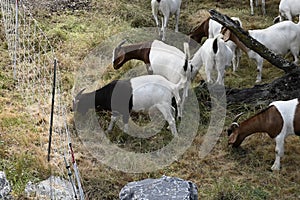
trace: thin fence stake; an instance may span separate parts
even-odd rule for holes
[[[64,155],[64,159],[65,163],[69,178],[70,183],[71,183],[74,194],[74,198],[77,200],[78,199],[77,196],[77,192],[75,184],[72,177],[72,173],[70,167],[70,166],[66,158],[66,155]]]
[[[56,73],[57,61],[58,60],[54,59],[53,81],[52,99],[51,111],[50,118],[50,122],[49,135],[48,152],[48,162],[50,162],[50,155],[51,149],[52,135],[53,119],[54,108],[55,98],[56,81]]]
[[[18,0],[16,0],[15,3],[15,36],[14,51],[13,66],[13,78],[14,80],[18,79],[15,77],[17,76],[16,73],[16,66],[17,60],[16,62],[17,57],[18,39],[18,11],[19,13],[18,8]]]

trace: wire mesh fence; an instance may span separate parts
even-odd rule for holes
[[[32,15],[25,2],[18,0],[0,0],[1,11],[3,27],[4,27],[8,50],[10,56],[12,61],[11,69],[12,75],[16,83],[16,89],[21,95],[28,111],[34,120],[39,120],[38,126],[43,128],[43,132],[46,133],[52,129],[53,135],[50,154],[54,168],[56,174],[62,174],[66,173],[65,168],[65,155],[70,155],[68,159],[73,163],[75,174],[78,181],[78,186],[80,186],[79,174],[76,163],[72,154],[71,141],[68,129],[67,118],[67,98],[63,95],[64,91],[61,81],[62,76],[59,63],[56,59],[54,49],[37,21]],[[48,140],[45,145],[45,140],[41,141],[40,147],[47,152]],[[53,129],[51,128],[51,113],[53,116]],[[83,191],[79,188],[81,198],[83,198]],[[51,106],[54,101],[53,113],[51,111]],[[55,83],[53,81],[55,75],[56,77]],[[56,63],[56,70],[53,69]]]

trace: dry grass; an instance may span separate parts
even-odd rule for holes
[[[291,137],[286,140],[286,153],[282,160],[282,170],[278,172],[271,172],[270,168],[275,157],[274,153],[275,143],[267,135],[260,133],[247,138],[239,149],[234,150],[227,146],[226,127],[237,112],[246,111],[245,118],[255,113],[264,106],[235,105],[227,109],[227,115],[224,132],[210,154],[201,160],[198,151],[208,127],[210,111],[206,104],[200,104],[202,123],[192,144],[180,158],[165,168],[151,172],[135,174],[120,172],[100,162],[90,154],[76,135],[74,130],[73,136],[75,155],[81,173],[86,194],[89,199],[118,199],[118,194],[121,188],[130,181],[136,181],[146,178],[158,178],[163,175],[174,176],[192,181],[197,184],[199,192],[199,199],[300,199],[300,193],[298,167],[300,163],[298,158],[300,154],[299,138]],[[99,44],[113,35],[130,30],[134,27],[144,27],[154,26],[154,21],[151,16],[150,3],[146,1],[116,1],[101,0],[92,2],[92,10],[75,12],[61,12],[47,15],[39,11],[38,20],[45,28],[46,33],[54,44],[60,62],[64,73],[64,87],[71,90],[74,79],[74,73],[83,63],[84,57]],[[21,198],[26,181],[44,178],[50,174],[45,157],[45,148],[41,147],[41,141],[47,141],[47,133],[33,125],[18,94],[14,94],[13,86],[14,82],[9,71],[1,71],[0,76],[0,154],[1,158],[0,170],[5,170],[14,184],[14,195]],[[260,9],[256,8],[254,16],[250,16],[249,1],[232,0],[228,1],[187,1],[183,0],[179,30],[186,34],[208,14],[204,10],[214,8],[227,15],[240,17],[246,29],[262,28],[271,25],[273,19],[277,14],[277,7],[279,0],[267,1],[267,16],[263,17],[260,13]],[[115,129],[109,137],[111,141],[123,148],[138,151],[150,151],[168,142],[172,137],[166,128],[154,138],[146,141],[129,137],[120,133],[119,129]],[[235,73],[228,69],[225,79],[226,86],[240,88],[253,86],[255,79],[256,72],[254,63],[243,54],[241,68]],[[263,81],[267,83],[282,75],[281,71],[265,62],[263,72]],[[1,45],[1,69],[6,68],[9,63],[5,45]],[[117,72],[109,69],[104,81],[121,76],[117,73],[125,73],[125,71]],[[109,116],[104,114],[100,121],[106,127]],[[131,65],[137,65],[133,62],[124,69],[130,69]],[[74,124],[70,118],[70,128]],[[175,25],[172,18],[170,26]],[[21,155],[16,154],[21,151]]]

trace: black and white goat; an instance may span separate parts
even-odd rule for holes
[[[178,107],[180,105],[179,88],[181,83],[174,84],[163,77],[159,75],[146,75],[124,80],[115,80],[101,88],[95,91],[88,93],[83,93],[84,89],[79,92],[74,99],[73,104],[73,110],[78,112],[84,115],[89,109],[93,109],[97,111],[111,111],[112,113],[110,122],[107,131],[111,131],[119,115],[121,115],[124,123],[124,132],[128,132],[128,122],[131,111],[142,112],[151,111],[151,109],[157,109],[162,113],[170,128],[173,135],[177,137],[177,131],[174,117],[173,115],[172,99],[174,96]]]
[[[163,15],[162,21],[162,25],[161,29],[163,34],[162,37],[162,41],[165,41],[166,34],[166,30],[167,26],[170,16],[174,15],[175,14],[176,21],[175,28],[175,32],[178,32],[178,27],[180,11],[181,2],[183,1],[179,0],[151,0],[152,12],[154,18],[158,29],[159,35],[161,35],[161,32],[159,27],[158,12],[159,11],[161,11]]]
[[[195,54],[191,60],[191,65],[194,66],[194,72],[191,77],[194,77],[199,69],[204,65],[208,83],[212,83],[212,81],[211,74],[213,70],[217,70],[218,74],[217,78],[216,83],[220,85],[224,85],[224,79],[225,67],[231,65],[232,57],[233,59],[233,54],[230,48],[227,46],[222,38],[224,36],[221,34],[219,34],[213,38],[208,38]]]
[[[191,39],[195,40],[196,42],[201,43],[202,38],[204,37],[213,38],[221,32],[222,26],[221,24],[214,20],[210,19],[210,16],[203,21],[195,28],[193,29],[189,35]],[[239,49],[235,43],[229,40],[230,41],[226,41],[226,43],[233,53],[232,63],[233,69],[233,71],[236,71],[239,66],[241,55],[241,49]],[[242,27],[242,23],[240,19],[236,17],[232,17],[232,21],[233,19],[238,25]]]
[[[276,101],[272,103],[264,110],[244,121],[240,123],[236,123],[241,114],[238,115],[233,121],[234,121],[231,125],[228,130],[229,139],[228,143],[234,147],[238,147],[243,142],[245,138],[255,133],[259,132],[263,132],[267,133],[271,138],[275,138],[276,144],[275,152],[276,158],[271,170],[280,170],[280,159],[284,154],[284,141],[287,136],[296,134],[300,136],[300,108],[299,99],[293,99],[288,101]]]
[[[188,61],[189,57],[189,48],[187,43],[184,43],[184,53],[180,50],[174,46],[168,45],[161,41],[155,40],[154,41],[146,42],[124,46],[121,46],[126,42],[122,41],[113,51],[112,64],[114,69],[120,69],[128,60],[135,59],[143,61],[146,65],[148,73],[153,74],[160,75],[164,77],[168,80],[175,84],[181,82],[180,89],[183,89],[182,102],[181,108],[183,108],[183,105],[188,94],[188,90],[191,80],[192,67]]]

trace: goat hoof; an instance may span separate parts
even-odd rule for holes
[[[279,171],[280,169],[280,167],[274,164],[271,168],[272,171]]]

